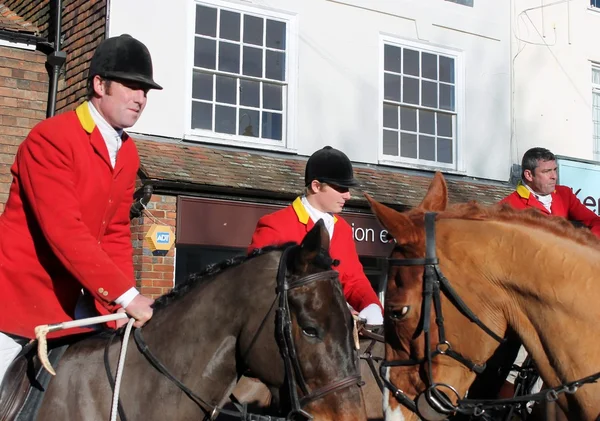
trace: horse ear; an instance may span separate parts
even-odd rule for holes
[[[448,200],[447,185],[443,176],[440,172],[436,172],[425,196],[422,202],[418,206],[417,208],[427,211],[435,211],[437,212],[446,210]]]
[[[306,261],[311,260],[323,250],[327,251],[329,250],[330,242],[329,234],[322,219],[318,220],[314,226],[306,235],[302,241],[301,248],[302,259]]]
[[[414,227],[414,225],[410,219],[405,215],[378,202],[365,192],[364,195],[369,203],[374,214],[383,226],[397,241],[401,238],[405,236],[408,231]]]

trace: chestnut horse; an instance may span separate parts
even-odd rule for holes
[[[197,276],[156,301],[153,319],[142,329],[147,347],[158,361],[138,350],[139,341],[130,340],[123,376],[120,399],[127,421],[189,420],[212,419],[220,412],[212,409],[222,403],[241,374],[249,372],[271,387],[280,389],[291,397],[285,413],[289,419],[310,419],[328,421],[366,421],[364,402],[359,389],[359,368],[353,337],[353,321],[346,305],[337,274],[331,270],[332,261],[328,254],[329,237],[322,223],[317,223],[300,245],[266,249],[250,257],[243,256],[213,267],[203,276]],[[110,342],[108,335],[102,334],[77,343],[68,348],[57,367],[57,376],[51,381],[38,414],[37,420],[109,420],[112,393],[105,369],[105,357],[109,360],[113,375],[116,368],[121,339]],[[163,366],[181,385],[170,379],[159,365]]]
[[[419,416],[427,420],[441,420],[457,412],[464,413],[482,407],[470,406],[465,398],[466,391],[510,329],[516,333],[533,359],[544,382],[555,391],[537,397],[558,398],[558,404],[570,420],[587,421],[596,420],[600,414],[600,384],[590,382],[600,376],[600,336],[596,332],[600,316],[600,284],[597,280],[600,269],[600,242],[590,233],[574,228],[565,219],[545,216],[538,212],[522,212],[499,206],[485,208],[475,203],[456,205],[445,211],[448,199],[446,184],[441,174],[436,174],[422,203],[415,209],[401,213],[385,206],[367,196],[374,213],[396,242],[390,261],[384,320],[386,349],[383,373],[389,390],[384,399],[385,421],[417,420]]]

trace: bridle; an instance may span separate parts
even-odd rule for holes
[[[289,309],[288,295],[289,291],[316,281],[327,279],[331,282],[338,282],[338,272],[334,270],[317,273],[289,282],[281,274],[285,274],[285,259],[288,248],[284,252],[281,259],[278,274],[278,288],[279,306],[277,310],[276,329],[279,348],[284,361],[286,375],[291,400],[292,410],[288,416],[293,415],[293,420],[304,419],[309,420],[313,418],[302,409],[306,405],[329,394],[360,383],[361,379],[360,374],[348,376],[315,390],[310,390],[303,376],[292,335],[292,326],[291,313]],[[303,395],[301,399],[298,396],[296,385],[300,388]]]
[[[278,301],[278,306],[276,316],[276,337],[280,352],[284,361],[285,374],[290,395],[291,405],[291,410],[285,418],[247,413],[246,406],[236,405],[240,411],[226,410],[210,403],[203,399],[186,386],[170,372],[152,352],[143,338],[142,329],[135,329],[134,334],[135,341],[140,351],[155,369],[165,376],[187,395],[205,414],[205,420],[214,420],[220,413],[243,420],[264,421],[308,421],[314,418],[301,408],[332,393],[361,383],[361,377],[358,373],[335,381],[319,389],[311,390],[304,379],[294,343],[292,333],[292,322],[288,299],[289,291],[322,280],[327,280],[331,282],[338,282],[338,271],[330,270],[309,275],[290,281],[288,277],[286,263],[290,250],[296,246],[292,245],[284,249],[280,258],[277,276],[277,295],[273,304]],[[263,328],[274,306],[272,304],[250,343],[252,347]],[[108,364],[108,349],[110,345],[110,340],[105,351],[105,363],[111,387],[113,383]],[[119,412],[121,419],[125,420],[124,413],[119,403]],[[298,387],[302,393],[302,397],[298,397]]]
[[[460,399],[458,392],[454,387],[448,384],[434,382],[431,369],[433,358],[439,355],[445,355],[454,359],[479,375],[485,368],[485,364],[477,364],[454,350],[450,342],[446,339],[442,309],[441,296],[441,291],[461,313],[495,340],[501,343],[505,341],[482,322],[468,307],[451,286],[446,277],[442,274],[436,252],[435,223],[436,213],[428,211],[425,215],[426,254],[424,258],[408,258],[404,259],[388,258],[389,266],[424,266],[422,312],[422,327],[425,343],[425,357],[421,359],[415,359],[384,361],[380,367],[380,374],[385,384],[397,401],[415,413],[419,413],[418,407],[425,403],[439,413],[449,415],[454,413],[458,408],[441,389],[451,390]],[[427,375],[429,384],[424,392],[418,397],[417,402],[413,401],[401,390],[394,385],[386,376],[388,367],[422,365],[425,361],[428,365]],[[438,339],[434,350],[431,350],[431,309],[432,303],[436,314],[435,322],[438,328]]]

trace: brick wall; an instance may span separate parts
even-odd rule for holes
[[[14,156],[18,147],[33,126],[45,118],[48,87],[48,77],[44,64],[47,56],[39,52],[0,46],[0,213],[3,212],[12,178],[10,174],[10,167],[14,160]]]
[[[134,268],[136,281],[141,293],[155,298],[169,291],[174,285],[174,247],[165,256],[154,255],[148,246],[145,236],[152,224],[157,223],[170,226],[173,232],[176,233],[176,207],[177,197],[173,196],[158,195],[154,194],[146,209],[158,222],[149,217],[146,213],[141,217],[134,219],[131,226],[134,251]]]
[[[67,59],[59,83],[56,111],[58,113],[73,109],[85,98],[87,73],[89,63],[96,47],[105,38],[106,14],[106,0],[68,0],[63,2],[62,21],[62,33],[64,40],[61,49],[67,52]],[[49,37],[49,41],[54,41],[53,27],[54,11],[50,8],[50,0],[5,0],[4,4],[21,17],[37,26],[40,31],[42,37]]]

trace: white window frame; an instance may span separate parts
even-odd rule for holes
[[[297,152],[296,133],[298,65],[297,22],[296,13],[253,5],[242,4],[236,1],[216,0],[189,0],[188,5],[188,17],[186,34],[187,38],[186,66],[185,109],[185,120],[184,139],[186,140],[248,148],[269,150],[292,153]],[[191,128],[192,108],[192,86],[193,82],[195,35],[195,18],[197,5],[226,9],[235,12],[247,13],[268,19],[270,18],[286,22],[286,61],[287,95],[283,95],[282,136],[282,141],[221,133],[207,130]]]
[[[596,134],[596,123],[600,124],[600,119],[597,123],[594,119],[594,95],[598,95],[599,101],[600,99],[600,83],[593,83],[593,74],[594,70],[600,71],[600,63],[592,62],[591,68],[590,79],[592,91],[592,102],[591,100],[592,108],[592,128],[593,150],[593,156],[595,161],[600,161],[600,133]]]
[[[462,133],[464,133],[465,105],[465,84],[464,51],[428,43],[426,44],[385,34],[380,34],[379,49],[379,84],[378,129],[378,164],[431,170],[432,169],[441,169],[445,172],[465,173]],[[420,51],[453,58],[455,62],[455,116],[456,123],[454,127],[453,162],[452,164],[402,157],[394,157],[383,154],[383,117],[384,91],[384,50],[386,44],[401,47],[405,47]],[[414,107],[419,109],[427,107]]]

